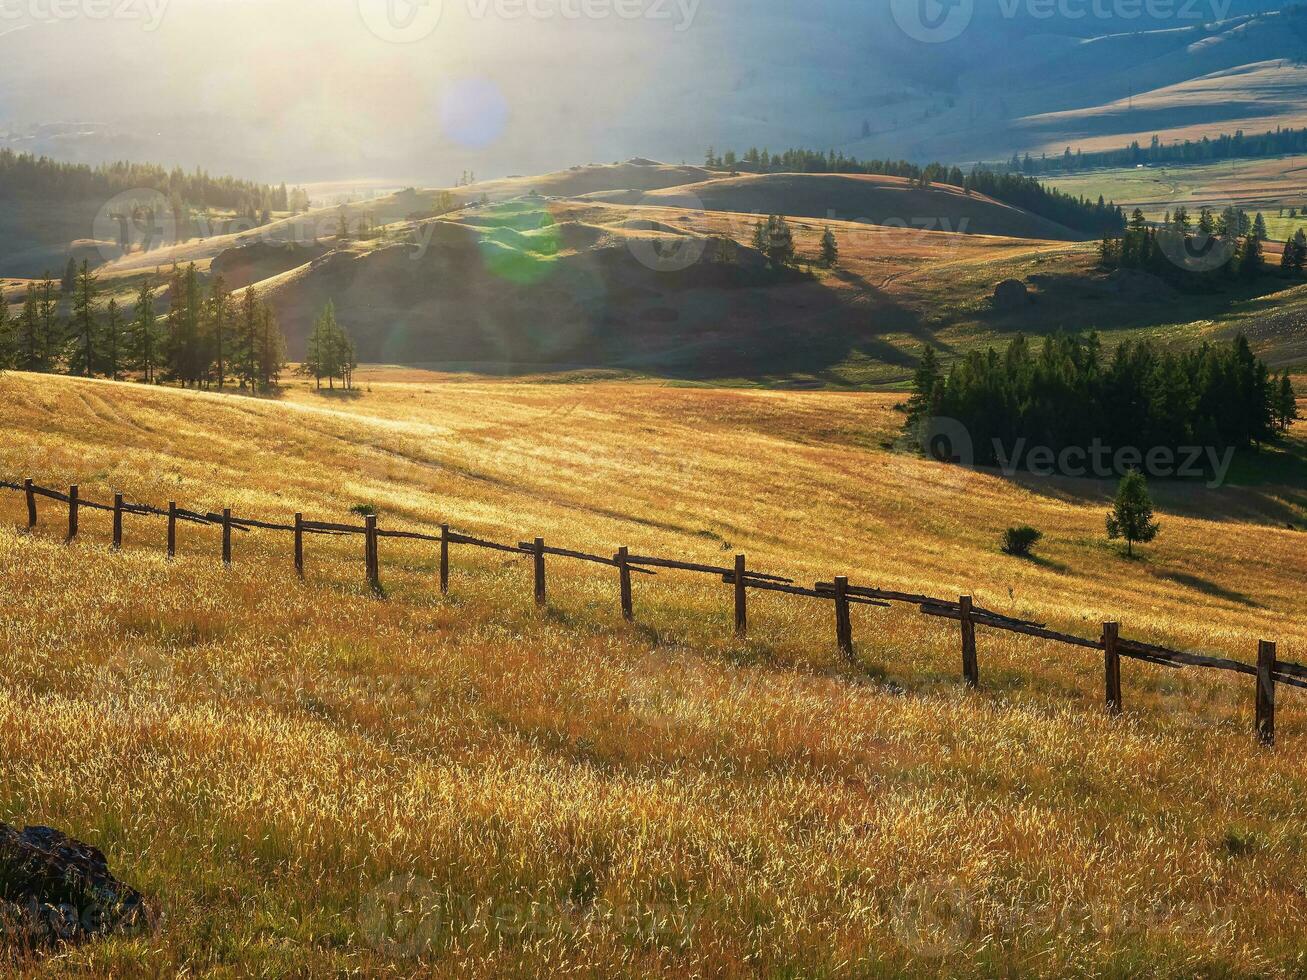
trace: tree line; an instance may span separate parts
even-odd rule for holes
[[[923,187],[935,182],[958,187],[969,193],[981,193],[1087,234],[1099,235],[1119,231],[1126,223],[1122,208],[1099,197],[1096,201],[1048,187],[1018,173],[1001,173],[979,166],[966,175],[960,167],[933,163],[922,166],[905,161],[877,160],[862,161],[834,150],[826,152],[802,149],[790,149],[778,154],[752,148],[740,157],[733,150],[720,155],[711,146],[706,153],[706,165],[711,168],[758,173],[826,173],[894,176],[908,179]]]
[[[1038,351],[1021,335],[1002,350],[971,351],[945,371],[932,347],[926,346],[915,373],[912,393],[907,405],[907,432],[918,436],[930,417],[958,420],[970,434],[976,464],[996,465],[1001,451],[1023,441],[1055,450],[1088,447],[1096,441],[1113,447],[1201,447],[1245,449],[1276,439],[1298,419],[1294,388],[1287,372],[1277,379],[1254,353],[1243,334],[1225,344],[1207,344],[1185,351],[1166,350],[1149,340],[1123,341],[1107,356],[1097,334],[1057,334],[1046,337]]]
[[[1106,269],[1126,268],[1147,271],[1189,291],[1208,291],[1222,282],[1257,279],[1271,271],[1263,250],[1269,234],[1263,214],[1252,216],[1242,209],[1230,206],[1219,212],[1203,207],[1195,218],[1183,205],[1173,213],[1168,212],[1160,225],[1149,222],[1138,208],[1132,214],[1127,226],[1119,236],[1105,235],[1099,246],[1100,265]],[[1301,277],[1307,264],[1307,238],[1301,228],[1285,243],[1277,270],[1286,278]]]
[[[289,191],[284,183],[277,186],[225,176],[212,176],[200,168],[188,173],[177,166],[170,170],[161,166],[123,161],[95,166],[61,162],[41,156],[0,148],[0,198],[39,197],[62,199],[107,198],[131,190],[153,190],[172,200],[188,202],[194,208],[218,207],[244,213],[292,210],[292,196],[307,208],[307,197],[302,190]]]
[[[16,315],[5,301],[0,301],[0,367],[39,372],[63,372],[87,377],[104,376],[117,381],[130,374],[147,383],[176,382],[188,387],[224,389],[230,381],[243,390],[267,390],[276,386],[286,365],[286,342],[271,306],[250,286],[234,298],[218,275],[205,287],[193,263],[183,269],[174,267],[163,284],[150,277],[141,283],[128,310],[112,296],[103,304],[101,283],[85,261],[70,282],[60,286],[48,277],[30,285]],[[167,294],[169,309],[161,314],[161,285]]]

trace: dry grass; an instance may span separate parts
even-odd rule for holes
[[[983,692],[961,691],[955,630],[907,611],[854,610],[862,670],[839,661],[828,607],[779,595],[753,597],[750,639],[731,639],[727,588],[711,579],[670,575],[636,580],[637,628],[622,624],[609,571],[550,562],[551,609],[534,611],[526,562],[455,550],[454,595],[438,597],[431,547],[382,542],[387,600],[367,595],[357,541],[311,540],[307,583],[293,579],[286,539],[263,534],[237,540],[235,568],[220,568],[215,531],[183,527],[180,560],[164,563],[158,524],[129,517],[125,552],[108,552],[106,516],[84,514],[82,540],[66,549],[52,503],[35,537],[20,534],[21,496],[2,494],[0,514],[0,820],[53,824],[105,848],[115,869],[160,900],[166,919],[157,935],[102,943],[15,970],[60,974],[804,975],[1009,974],[1301,975],[1306,968],[1304,702],[1285,691],[1277,752],[1259,752],[1249,734],[1252,687],[1236,677],[1126,665],[1127,717],[1112,723],[1099,710],[1102,665],[1092,654],[1001,634],[980,637]],[[1019,485],[882,451],[898,423],[890,396],[468,382],[378,373],[361,399],[332,401],[298,387],[278,402],[19,375],[0,378],[1,472],[106,493],[268,516],[344,517],[350,503],[376,503],[388,523],[431,527],[444,519],[471,532],[715,560],[745,550],[753,563],[808,579],[835,574],[979,601],[1092,635],[1101,619],[1121,618],[1126,634],[1252,657],[1259,635],[1279,639],[1284,658],[1307,659],[1302,536],[1269,523],[1292,505],[1293,488],[1161,490],[1163,534],[1142,561],[1126,562],[1101,540],[1106,487]],[[1039,563],[998,554],[1000,529],[1021,520],[1047,532]]]

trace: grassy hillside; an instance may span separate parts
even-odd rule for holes
[[[202,972],[592,974],[986,975],[1023,963],[1033,973],[1292,974],[1304,942],[1304,701],[1285,691],[1277,752],[1256,750],[1248,732],[1253,686],[1223,675],[1126,665],[1127,716],[1113,723],[1100,712],[1102,659],[1008,634],[980,636],[982,691],[960,689],[955,630],[906,610],[856,609],[857,670],[834,652],[829,608],[786,596],[753,596],[749,639],[731,639],[727,589],[713,579],[664,575],[636,582],[637,627],[622,624],[612,574],[550,560],[550,610],[534,611],[526,562],[455,551],[453,595],[439,598],[430,546],[383,543],[384,602],[366,595],[357,541],[311,540],[306,583],[294,580],[286,539],[239,536],[234,568],[221,570],[214,531],[183,527],[179,561],[162,562],[160,526],[128,517],[125,552],[109,553],[105,515],[84,514],[82,541],[66,548],[53,504],[34,538],[19,533],[21,496],[0,497],[0,820],[56,825],[105,849],[113,867],[163,905],[161,933],[84,948],[40,965],[40,975]],[[0,448],[0,472],[142,499],[277,517],[345,518],[349,504],[374,503],[385,522],[429,529],[444,520],[472,533],[717,560],[743,550],[754,564],[805,580],[848,571],[857,581],[955,595],[1088,634],[1117,617],[1128,635],[1250,658],[1257,637],[1276,637],[1286,658],[1307,657],[1302,531],[1301,440],[1278,482],[1219,490],[1157,485],[1162,536],[1132,563],[1102,541],[1107,485],[1009,481],[884,452],[898,425],[893,396],[459,381],[410,371],[375,371],[354,400],[293,389],[277,402],[24,375],[0,377],[0,402],[12,435]],[[1000,555],[997,534],[1018,519],[1047,531],[1037,562]]]

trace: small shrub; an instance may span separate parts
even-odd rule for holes
[[[1002,541],[1002,550],[1007,554],[1024,557],[1029,555],[1033,546],[1042,538],[1042,533],[1034,528],[1029,526],[1009,527],[1004,533]]]
[[[366,517],[371,516],[377,516],[378,510],[375,505],[366,503],[360,503],[350,507],[350,512],[357,515]]]

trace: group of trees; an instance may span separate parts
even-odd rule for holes
[[[49,278],[29,286],[19,314],[11,315],[8,304],[0,301],[0,367],[34,371],[61,371],[89,377],[99,375],[118,380],[131,372],[147,383],[174,381],[187,386],[224,388],[230,380],[244,390],[269,389],[277,383],[286,363],[286,343],[273,312],[251,286],[235,299],[218,276],[205,288],[192,264],[183,269],[174,268],[167,280],[169,311],[160,316],[159,285],[150,278],[142,282],[128,311],[113,298],[101,303],[101,287],[95,274],[84,261],[72,278],[71,287],[63,291]]]
[[[179,168],[167,169],[157,165],[121,162],[96,166],[59,162],[46,157],[0,149],[0,197],[75,199],[108,199],[122,192],[146,189],[156,191],[170,200],[183,201],[197,208],[216,207],[247,215],[265,211],[285,211],[291,209],[291,193],[285,185],[273,186],[226,176],[215,177],[200,169],[188,173]],[[296,201],[307,207],[307,196],[300,190]]]
[[[1105,236],[1099,246],[1100,264],[1105,268],[1131,268],[1151,272],[1181,287],[1210,287],[1214,281],[1237,279],[1255,280],[1268,271],[1263,246],[1268,238],[1267,225],[1261,212],[1252,217],[1240,208],[1229,207],[1218,213],[1204,206],[1196,219],[1182,206],[1156,225],[1150,223],[1138,208],[1134,211],[1127,226],[1119,237]],[[1300,229],[1286,244],[1279,266],[1285,276],[1299,276],[1307,263],[1307,238]]]
[[[772,214],[764,221],[759,219],[755,226],[751,243],[754,249],[763,254],[773,269],[798,266],[800,259],[795,245],[793,232],[785,216]],[[839,262],[839,243],[830,227],[825,227],[820,242],[816,262],[826,268],[832,268]],[[718,247],[718,261],[731,261],[734,253],[730,247]]]
[[[1004,350],[972,351],[944,372],[933,349],[927,346],[917,370],[908,409],[907,429],[915,435],[928,417],[949,417],[967,428],[978,465],[992,465],[1019,440],[1058,451],[1070,447],[1090,447],[1095,441],[1111,447],[1181,447],[1244,448],[1274,439],[1298,418],[1295,395],[1288,373],[1275,379],[1242,335],[1223,345],[1206,344],[1184,352],[1164,350],[1148,340],[1122,342],[1110,357],[1105,356],[1097,334],[1047,336],[1038,352],[1020,335]]]
[[[1001,173],[977,166],[968,176],[958,167],[933,163],[922,166],[905,161],[878,160],[862,161],[835,151],[824,152],[793,148],[778,155],[752,148],[741,157],[731,150],[720,157],[711,146],[706,155],[706,165],[711,168],[760,173],[835,173],[881,175],[907,178],[921,186],[937,183],[958,187],[968,192],[985,194],[1088,234],[1100,235],[1119,231],[1125,224],[1124,211],[1100,197],[1097,201],[1072,195],[1044,185],[1019,173]]]
[[[305,359],[300,367],[300,373],[316,379],[316,386],[320,389],[325,378],[328,382],[329,389],[334,389],[336,380],[340,379],[343,388],[350,391],[353,387],[353,375],[357,365],[357,357],[354,342],[337,320],[333,301],[328,301],[322,312],[315,321],[313,331],[308,339]]]

